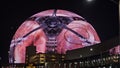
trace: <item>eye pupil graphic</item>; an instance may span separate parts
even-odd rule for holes
[[[47,26],[51,28],[53,28],[57,26],[57,23],[60,21],[58,21],[53,18],[54,19],[50,19],[46,21]]]

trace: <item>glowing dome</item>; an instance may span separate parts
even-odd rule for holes
[[[81,48],[95,44],[100,43],[100,40],[95,30],[90,23],[89,23],[82,17],[72,12],[71,12],[64,10],[54,10],[50,9],[52,10],[48,10],[40,12],[32,16],[26,20],[21,25],[18,29],[13,37],[12,42],[11,40],[10,51],[9,62],[12,63],[13,61],[13,56],[15,60],[14,63],[25,63],[25,55],[26,47],[32,45],[36,46],[36,53],[43,53],[54,52],[60,54],[65,54],[67,50],[71,50],[79,48]]]

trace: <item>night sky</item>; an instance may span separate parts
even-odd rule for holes
[[[1,23],[0,42],[0,63],[7,63],[8,61],[8,56],[9,46],[12,38],[14,34],[18,28],[26,19],[34,14],[38,13],[38,12],[50,9],[61,9],[70,11],[75,13],[85,18],[94,28],[97,32],[102,42],[110,39],[114,37],[119,35],[119,21],[118,1],[120,0],[94,0],[90,2],[89,2],[86,0],[38,0],[18,1],[19,0],[13,1],[9,0],[7,1],[5,0],[0,3],[4,4],[0,7],[2,7],[0,11],[1,11],[1,13],[0,15],[2,15],[0,21],[1,19]]]

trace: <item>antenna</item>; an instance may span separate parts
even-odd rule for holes
[[[57,9],[54,9],[52,16],[54,16],[52,17],[56,16]]]

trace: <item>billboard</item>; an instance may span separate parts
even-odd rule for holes
[[[32,45],[36,46],[36,53],[51,53],[66,54],[66,51],[84,47],[89,46],[100,43],[101,42],[99,37],[93,26],[83,17],[77,14],[70,11],[58,9],[50,9],[48,10],[42,11],[33,15],[24,21],[17,30],[13,37],[11,41],[10,47],[9,62],[10,63],[25,63],[26,46],[27,47]]]

